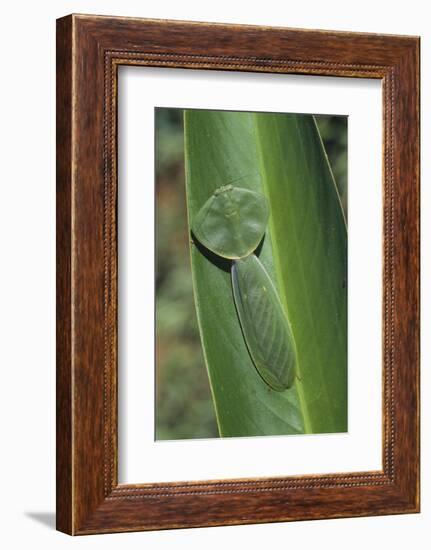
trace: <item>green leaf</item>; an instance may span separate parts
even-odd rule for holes
[[[346,231],[338,197],[319,136],[312,117],[207,111],[185,111],[185,150],[188,214],[190,227],[201,208],[218,187],[229,184],[263,193],[269,201],[271,212],[270,223],[262,244],[256,252],[278,291],[284,311],[288,314],[297,347],[299,380],[291,388],[283,392],[273,391],[260,377],[251,359],[244,340],[234,303],[230,275],[231,262],[213,254],[197,242],[191,245],[191,258],[195,301],[200,332],[220,434],[224,436],[242,436],[329,432],[345,430],[347,421],[346,404]]]
[[[270,223],[274,258],[282,301],[289,316],[297,347],[300,379],[297,386],[307,431],[314,433],[347,431],[347,230],[339,197],[314,118],[302,115],[274,115],[254,114],[263,181],[271,212]]]

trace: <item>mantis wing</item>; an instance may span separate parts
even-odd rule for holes
[[[245,258],[233,262],[231,272],[234,299],[243,334],[251,357],[258,372],[265,382],[273,389],[277,391],[283,391],[291,387],[295,379],[297,362],[295,341],[288,321],[283,310],[276,290],[264,267],[255,255],[251,254]]]

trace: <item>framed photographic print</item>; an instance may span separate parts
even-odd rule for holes
[[[77,15],[70,15],[57,21],[57,529],[70,534],[81,534],[419,512],[419,39],[414,37]]]

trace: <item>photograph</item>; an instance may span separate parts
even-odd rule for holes
[[[431,337],[431,220],[431,165],[425,153],[431,149],[431,31],[429,2],[311,0],[280,2],[89,0],[58,0],[54,2],[5,2],[2,6],[2,84],[0,94],[2,142],[0,315],[2,331],[1,438],[1,539],[4,550],[193,550],[264,549],[281,546],[296,550],[430,549],[431,501]]]
[[[295,21],[294,17],[246,21],[200,18],[151,17],[62,13],[56,21],[56,230],[56,480],[56,530],[69,535],[83,535],[271,523],[339,518],[340,541],[352,536],[348,518],[416,514],[420,511],[420,37],[404,12],[400,28],[377,10],[372,24],[361,16],[346,25],[335,22],[332,10],[322,10],[322,20]],[[13,172],[26,165],[41,140],[33,139],[27,162],[13,162]],[[21,184],[7,186],[20,191],[19,212],[35,202],[23,199]],[[26,252],[32,228],[15,254]]]
[[[348,432],[347,295],[347,193],[348,117],[342,115],[229,111],[156,107],[155,130],[156,360],[155,440],[167,440],[339,433]]]

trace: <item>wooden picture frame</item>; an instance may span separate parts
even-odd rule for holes
[[[108,17],[72,15],[57,20],[57,529],[69,534],[82,534],[406,513],[419,512],[419,38],[415,37]],[[383,155],[384,236],[383,267],[383,438],[382,445],[383,469],[378,471],[271,478],[118,485],[117,468],[117,245],[116,237],[117,153],[117,67],[127,65],[334,76],[381,79],[383,86],[384,139]]]

